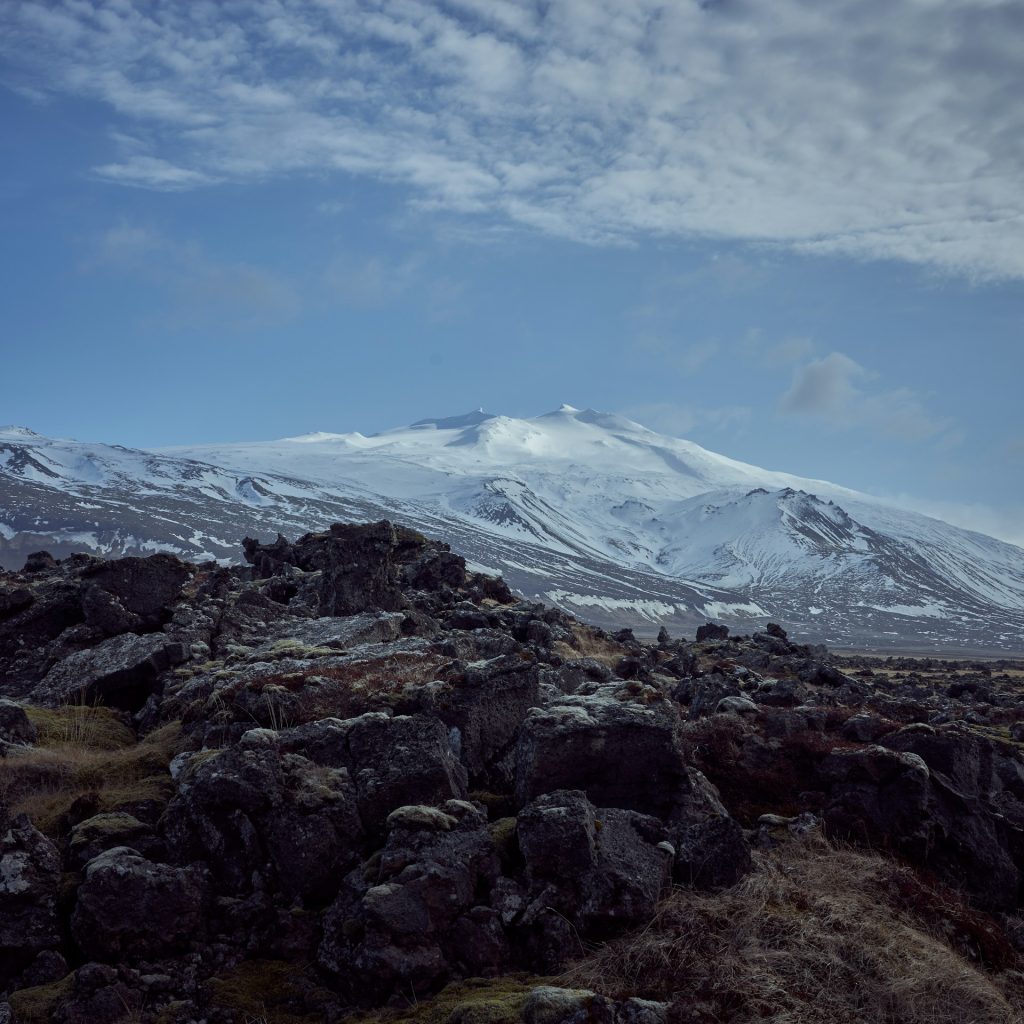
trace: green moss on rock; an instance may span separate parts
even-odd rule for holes
[[[9,1002],[14,1013],[14,1017],[18,1024],[47,1024],[54,1019],[57,1009],[71,994],[73,982],[73,974],[69,974],[58,981],[17,991],[9,995]]]

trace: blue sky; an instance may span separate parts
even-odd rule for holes
[[[217,4],[71,0],[0,6],[0,334],[5,382],[0,418],[50,434],[142,446],[284,436],[317,429],[370,431],[477,407],[525,417],[568,403],[615,411],[738,458],[903,499],[917,507],[1024,544],[1024,106],[1024,7],[999,0],[705,2],[445,0],[234,0]]]

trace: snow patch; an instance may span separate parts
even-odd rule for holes
[[[862,607],[897,615],[918,618],[948,618],[951,612],[946,608],[935,604],[913,605],[898,604],[889,606],[884,606],[864,604],[859,604],[855,607]]]
[[[709,618],[725,618],[735,616],[769,617],[769,613],[754,602],[744,603],[731,603],[716,601],[709,601],[703,607],[703,613]]]
[[[592,607],[601,608],[609,612],[630,611],[652,621],[658,621],[678,613],[685,614],[688,610],[685,605],[649,600],[634,600],[608,597],[589,594],[580,594],[562,590],[547,591],[543,596],[556,605],[569,604],[580,607]]]

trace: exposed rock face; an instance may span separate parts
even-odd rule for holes
[[[548,706],[531,710],[525,719],[516,752],[516,798],[521,804],[551,789],[581,789],[599,806],[619,807],[667,817],[689,789],[687,767],[679,741],[679,715],[662,694],[636,686],[635,696],[624,685],[611,683],[569,696],[560,696]]]
[[[0,698],[0,741],[4,741],[21,744],[29,744],[34,743],[37,737],[37,731],[21,705],[17,703],[4,698]]]
[[[486,826],[486,816],[471,804],[452,799],[439,808],[412,805],[398,809],[388,818],[388,838],[373,868],[348,876],[340,896],[324,915],[324,937],[319,954],[320,963],[339,978],[361,1002],[371,993],[378,999],[399,991],[424,991],[458,972],[472,976],[492,972],[508,964],[508,948],[496,914],[479,901],[480,892],[494,884],[499,872],[499,857]]]
[[[110,634],[123,631],[119,626],[122,621],[130,621],[128,628],[155,629],[166,620],[166,611],[180,594],[183,587],[193,574],[187,565],[171,555],[157,554],[146,558],[127,557],[112,561],[97,560],[89,565],[82,574],[82,579],[92,584],[85,589],[88,605],[106,617],[114,616],[115,625]],[[98,591],[110,598],[109,602],[98,600]],[[90,617],[90,611],[86,610],[86,622]]]
[[[351,615],[371,609],[394,611],[410,606],[403,588],[433,591],[462,586],[466,580],[465,560],[451,553],[447,545],[428,541],[420,533],[385,522],[365,525],[334,525],[326,535],[309,534],[290,545],[282,536],[272,545],[263,545],[248,538],[244,543],[245,556],[261,579],[276,576],[286,567],[292,566],[307,572],[319,572],[318,596],[321,613],[328,615]]]
[[[526,864],[528,877],[557,910],[576,923],[584,936],[603,935],[615,926],[636,924],[649,920],[665,887],[670,883],[674,850],[667,841],[667,829],[657,818],[618,808],[595,808],[583,792],[562,790],[539,797],[520,812],[515,833]]]
[[[77,702],[84,703],[101,700],[112,705],[135,709],[142,705],[152,692],[161,672],[186,660],[188,653],[181,643],[169,641],[164,633],[144,635],[125,633],[102,642],[94,648],[69,655],[55,665],[29,695],[30,702],[43,706]]]
[[[298,754],[282,752],[273,733],[261,730],[248,733],[237,746],[184,768],[177,793],[167,810],[163,829],[179,861],[206,860],[223,891],[238,893],[269,886],[280,889],[287,897],[312,899],[329,895],[337,877],[356,861],[363,832],[357,807],[356,787],[347,768],[318,764]]]
[[[709,640],[725,640],[729,634],[729,629],[726,625],[715,624],[710,622],[697,628],[696,635],[696,642],[701,642]]]
[[[155,957],[182,950],[202,935],[207,894],[203,872],[150,862],[129,847],[116,847],[96,857],[86,866],[71,922],[71,931],[77,945],[88,958],[115,962],[126,957]]]
[[[671,886],[714,891],[735,885],[780,835],[826,834],[894,852],[967,892],[977,907],[1019,922],[1024,858],[1024,758],[1011,736],[1024,720],[1024,700],[989,673],[940,688],[912,680],[888,687],[869,670],[792,641],[779,626],[742,638],[709,623],[696,644],[664,635],[645,646],[628,629],[610,636],[534,602],[516,601],[501,581],[468,573],[461,558],[410,530],[380,522],[245,547],[252,568],[190,567],[173,559],[34,558],[30,572],[0,574],[0,765],[19,778],[4,798],[21,800],[35,778],[52,787],[60,745],[50,735],[69,702],[108,704],[105,754],[57,812],[40,816],[53,840],[0,804],[0,999],[43,987],[49,1020],[117,1022],[130,1010],[146,1024],[230,1020],[215,992],[232,970],[263,972],[270,960],[308,973],[294,1003],[313,1008],[298,1019],[341,1020],[355,1008],[428,999],[446,983],[518,972],[558,975],[574,957],[626,929],[647,927]],[[520,1017],[543,1024],[666,1024],[667,1005],[544,985],[525,998]],[[134,790],[144,772],[158,772],[158,784]],[[39,730],[18,702],[28,695]],[[151,739],[179,736],[166,750]]]
[[[60,852],[55,845],[39,833],[23,814],[10,823],[0,804],[0,986],[5,987],[43,951],[56,949],[60,942],[57,898],[62,869]]]

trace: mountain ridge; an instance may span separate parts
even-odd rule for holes
[[[484,413],[432,418],[371,435],[317,432],[273,441],[177,446],[146,450],[46,438],[20,427],[0,429],[0,562],[12,566],[38,546],[115,555],[165,549],[189,558],[234,558],[238,540],[247,534],[301,533],[332,521],[396,518],[460,546],[475,564],[502,574],[522,593],[547,600],[606,625],[629,624],[649,631],[662,621],[684,629],[712,617],[736,625],[778,618],[823,641],[850,646],[1018,649],[1024,628],[1024,548],[903,509],[844,486],[742,463],[685,440],[663,436],[619,415],[565,406],[529,420]]]

